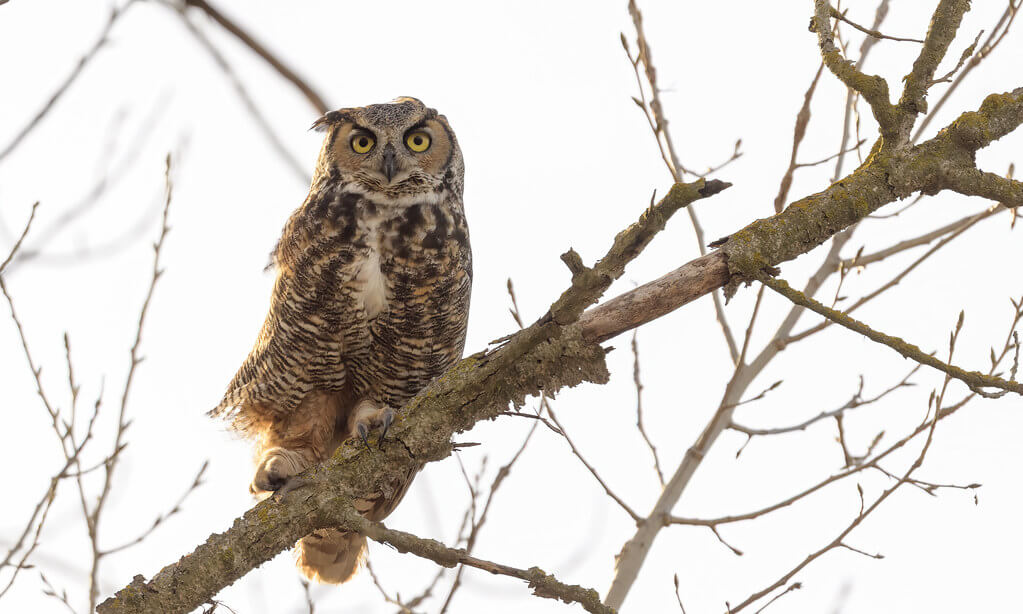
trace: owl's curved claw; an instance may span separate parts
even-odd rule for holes
[[[277,501],[281,501],[289,492],[307,485],[309,483],[304,478],[296,475],[287,477],[282,485],[274,491],[273,497]]]
[[[274,448],[267,451],[258,466],[249,488],[251,494],[259,496],[263,493],[277,492],[283,489],[290,490],[298,486],[289,486],[288,483],[294,475],[305,469],[307,465],[296,452],[281,448]]]
[[[394,411],[387,407],[381,416],[382,428],[378,444],[378,448],[383,449],[383,445],[386,434],[390,426],[394,420]]]
[[[368,451],[372,451],[368,441],[368,427],[365,423],[359,422],[356,426],[357,433],[363,443]]]

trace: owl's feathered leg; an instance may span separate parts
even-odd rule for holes
[[[288,486],[293,476],[326,459],[332,451],[331,441],[334,435],[337,413],[337,404],[332,396],[324,393],[314,392],[307,396],[291,415],[285,420],[270,424],[260,437],[256,471],[250,487],[252,493],[258,495],[269,492],[287,490],[297,485]]]

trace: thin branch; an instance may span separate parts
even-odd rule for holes
[[[521,445],[509,461],[499,469],[490,487],[489,492],[478,520],[473,513],[470,532],[466,540],[465,551],[469,553],[473,552],[480,531],[486,522],[488,513],[495,498],[496,493],[505,480],[510,474],[512,468],[522,455],[536,430],[536,422],[527,433]],[[454,580],[440,611],[440,614],[446,612],[451,603],[456,592],[461,585],[461,579],[464,567],[460,565]],[[544,395],[538,415],[542,412],[547,403]],[[517,312],[517,305],[514,312]]]
[[[971,219],[971,221],[960,226],[948,236],[942,239],[890,280],[873,291],[861,297],[842,312],[846,314],[850,314],[865,304],[897,285],[926,260],[957,238],[983,218]],[[830,326],[833,321],[826,320],[799,333],[786,337],[777,337],[775,343],[784,346],[803,340]]]
[[[832,17],[845,23],[875,39],[884,39],[902,42],[907,42],[924,43],[924,40],[912,38],[897,37],[883,34],[874,29],[867,28],[856,23],[847,18],[844,12],[840,12],[831,6],[830,11]]]
[[[682,165],[674,148],[674,144],[660,98],[660,90],[657,83],[656,70],[651,57],[651,51],[643,30],[642,17],[635,0],[630,0],[628,8],[637,34],[638,57],[633,61],[623,34],[622,43],[635,70],[641,98],[637,103],[645,113],[668,169],[676,183],[681,182],[685,173],[699,175],[686,170]],[[720,326],[733,363],[738,359],[738,350],[718,293],[713,291],[712,296],[716,317]],[[687,208],[701,256],[706,256],[706,241],[704,232],[694,208]],[[644,71],[651,93],[651,100],[647,105],[643,86],[639,81],[638,66],[642,62]],[[717,168],[724,167],[742,154],[738,151],[741,140],[736,143],[732,157]],[[667,157],[662,143],[662,137],[667,150]],[[710,169],[704,176],[717,169]],[[652,112],[653,119],[649,118]]]
[[[984,32],[982,29],[977,35],[973,43],[966,48],[961,55],[960,59],[956,65],[944,76],[936,78],[931,81],[931,85],[952,81],[952,77],[962,68],[965,63],[973,54],[980,39]]]
[[[570,447],[571,451],[593,476],[603,489],[607,495],[619,505],[634,521],[638,522],[643,519],[627,504],[610,489],[593,466],[589,464],[579,451],[556,416],[552,408],[548,404],[548,412],[552,420],[555,424],[562,432],[563,437]]]
[[[841,547],[848,548],[875,558],[880,558],[879,555],[871,555],[849,547],[844,541],[849,534],[877,509],[887,498],[903,485],[909,481],[913,473],[921,466],[933,440],[934,431],[940,418],[940,411],[936,410],[934,418],[930,420],[926,441],[916,459],[900,480],[881,494],[868,508],[862,509],[844,530],[833,540],[828,544],[810,555],[804,560],[769,586],[751,595],[737,606],[729,608],[729,614],[734,614],[764,597],[786,583],[801,570],[830,550]],[[928,424],[926,419],[923,426]]]
[[[917,364],[901,381],[872,397],[864,399],[862,395],[862,377],[860,384],[860,389],[843,405],[833,410],[823,412],[800,423],[790,426],[760,429],[747,427],[734,422],[728,427],[750,436],[764,436],[803,431],[811,425],[822,420],[842,415],[848,411],[876,403],[895,391],[905,387],[914,385],[908,381],[922,365]]]
[[[836,323],[881,344],[886,345],[905,357],[943,372],[952,378],[960,380],[976,393],[989,398],[997,398],[1008,392],[1014,392],[1023,396],[1023,383],[1008,381],[996,376],[985,375],[975,371],[968,372],[956,366],[940,361],[931,354],[924,353],[917,346],[907,343],[899,338],[879,332],[843,313],[828,307],[792,288],[783,280],[771,278],[762,274],[758,280],[794,303],[810,309]],[[1002,391],[996,393],[986,392],[983,388],[996,388]]]
[[[847,269],[855,267],[864,267],[870,264],[884,260],[889,257],[915,247],[926,245],[948,234],[964,230],[979,222],[1005,210],[1003,206],[995,205],[979,213],[967,216],[919,236],[901,241],[887,248],[865,255],[858,255],[852,258],[844,259],[839,266]]]
[[[863,73],[858,67],[844,57],[836,46],[830,25],[830,20],[832,8],[826,0],[814,0],[815,10],[810,28],[818,34],[818,42],[823,60],[828,69],[848,87],[860,93],[870,106],[875,117],[879,123],[882,134],[894,136],[898,129],[896,109],[890,102],[888,84],[882,77]]]
[[[434,540],[421,538],[408,533],[389,529],[381,523],[366,520],[352,508],[339,512],[338,516],[344,519],[343,525],[359,532],[376,541],[390,545],[400,552],[413,554],[435,562],[444,567],[453,567],[457,565],[465,565],[486,571],[492,574],[513,577],[527,582],[534,595],[581,605],[586,611],[596,614],[615,614],[613,610],[602,605],[595,590],[565,584],[536,566],[525,570],[471,556],[463,550],[449,548]]]
[[[803,104],[797,114],[795,126],[793,133],[793,142],[789,165],[781,181],[778,193],[774,201],[774,209],[777,214],[784,208],[793,181],[795,170],[800,166],[796,163],[799,148],[805,136],[811,115],[810,105],[824,68],[823,61],[819,66],[804,96]]]
[[[31,227],[33,221],[39,204],[38,200],[31,206],[30,215],[20,235],[13,245],[8,255],[0,265],[0,276],[18,252]]]
[[[86,67],[108,41],[110,33],[117,21],[136,0],[126,0],[122,6],[113,8],[109,17],[99,36],[90,48],[81,56],[76,65],[35,115],[16,135],[10,143],[0,151],[0,161],[7,157],[26,137],[32,130],[36,128],[59,100],[80,76]]]
[[[642,395],[643,387],[640,376],[640,368],[638,342],[637,338],[638,332],[637,328],[633,333],[631,345],[634,360],[633,365],[633,380],[636,392],[636,404],[637,428],[651,453],[654,463],[654,467],[661,485],[663,488],[665,482],[658,455],[656,448],[647,434],[643,424]]]
[[[181,508],[189,496],[203,484],[202,479],[208,467],[209,463],[208,459],[204,460],[198,472],[193,481],[185,491],[174,504],[168,512],[158,515],[150,526],[135,538],[121,545],[102,551],[101,556],[109,555],[124,550],[140,543],[150,535],[165,521],[181,511]]]
[[[995,50],[1008,32],[1023,2],[1017,2],[1009,0],[1007,7],[978,52],[970,58],[965,67],[924,117],[913,136],[912,142],[917,142],[928,125],[950,97],[973,70]]]
[[[229,63],[212,42],[189,18],[186,12],[182,9],[177,12],[183,23],[200,45],[210,56],[214,62],[231,84],[237,96],[273,149],[297,178],[304,183],[308,183],[310,178],[303,166],[294,156],[273,129],[269,121],[259,109],[255,101]]]
[[[122,392],[117,422],[117,429],[112,447],[114,451],[105,467],[104,477],[102,487],[89,517],[92,558],[90,577],[90,612],[95,610],[99,594],[99,574],[100,562],[106,553],[99,545],[99,529],[103,511],[113,485],[113,476],[120,456],[119,452],[124,446],[124,438],[130,422],[126,420],[128,400],[137,367],[143,360],[139,353],[144,327],[156,285],[163,272],[160,266],[160,258],[166,237],[169,232],[168,217],[172,198],[171,157],[168,153],[165,162],[165,200],[158,239],[153,245],[153,263],[149,285],[139,313],[135,337],[129,354],[130,362]]]
[[[286,80],[298,89],[317,112],[321,114],[327,113],[330,109],[321,96],[310,84],[301,78],[270,51],[236,23],[204,0],[184,0],[185,6],[194,7],[202,11],[261,58]]]

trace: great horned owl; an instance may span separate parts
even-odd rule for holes
[[[255,345],[211,415],[231,418],[233,427],[258,441],[255,475],[249,489],[259,497],[283,487],[288,478],[329,457],[342,442],[380,426],[382,439],[395,411],[460,358],[464,344],[471,288],[471,256],[463,205],[463,160],[457,141],[445,117],[413,98],[400,98],[390,103],[332,111],[312,124],[326,134],[307,199],[288,219],[271,259],[277,273],[268,315]],[[309,578],[338,584],[353,577],[366,549],[365,537],[325,528],[301,539],[296,548],[298,565]],[[360,511],[373,521],[386,517],[400,501],[414,475],[387,495],[365,503]]]

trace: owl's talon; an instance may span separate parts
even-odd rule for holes
[[[292,451],[280,448],[274,448],[265,454],[257,469],[249,488],[251,494],[256,495],[271,492],[277,492],[284,488],[286,492],[300,485],[289,486],[288,483],[294,475],[305,469],[307,465],[301,460],[300,456]]]
[[[386,408],[381,416],[382,428],[378,443],[378,447],[382,450],[386,434],[394,419],[394,412],[390,408]]]
[[[308,481],[302,477],[296,476],[289,476],[284,481],[282,485],[274,491],[274,499],[279,502],[290,492],[307,485]]]
[[[363,423],[357,423],[356,428],[358,435],[368,451],[372,451],[368,441],[368,427]]]
[[[349,418],[349,437],[358,437],[369,451],[371,447],[367,438],[372,429],[379,427],[381,430],[378,444],[378,448],[383,448],[383,443],[387,432],[396,417],[393,408],[366,398],[358,404]]]

